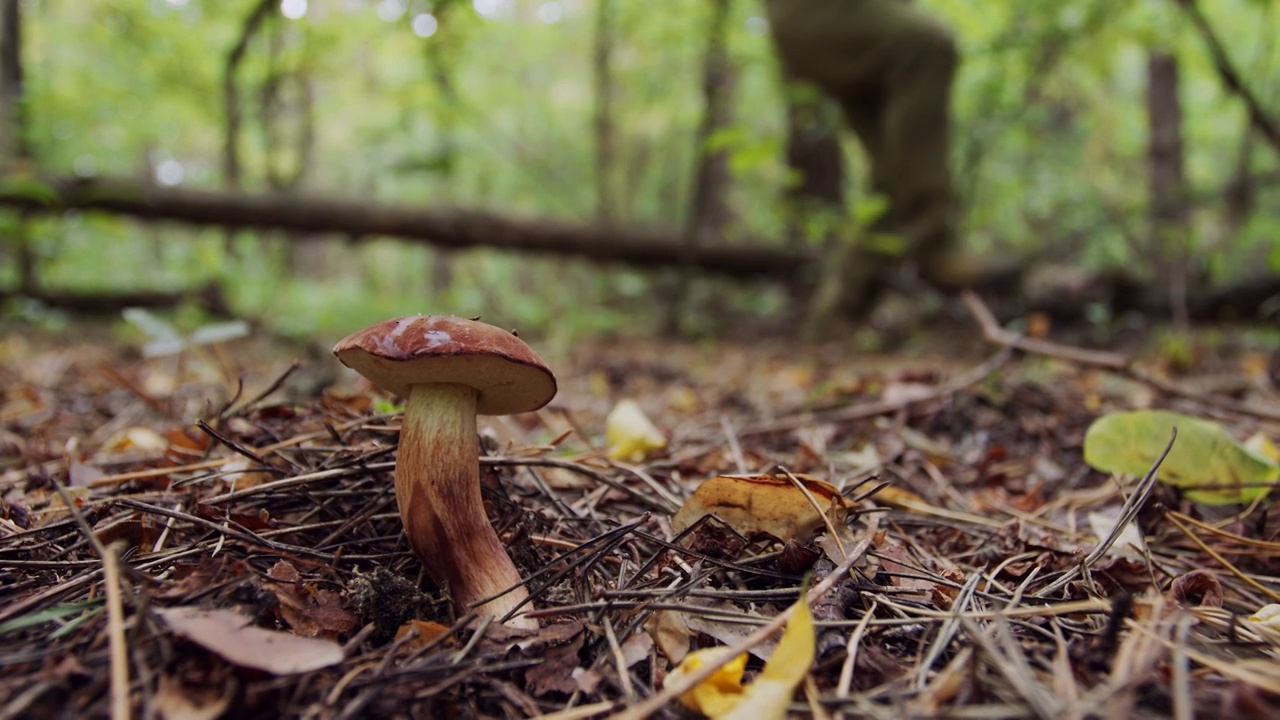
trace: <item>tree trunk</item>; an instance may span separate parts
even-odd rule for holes
[[[598,0],[594,32],[594,60],[593,64],[595,96],[594,134],[596,162],[596,192],[597,220],[607,226],[615,221],[616,202],[613,179],[616,154],[614,126],[614,98],[615,92],[611,61],[614,38],[616,5],[614,0]]]
[[[29,164],[33,155],[26,132],[26,114],[24,108],[24,69],[22,59],[22,39],[21,0],[0,0],[0,97],[0,166]],[[18,274],[19,292],[30,295],[38,291],[37,254],[31,242],[23,211],[14,227],[14,235],[11,242]],[[7,253],[6,243],[0,242],[0,257]]]
[[[22,100],[24,79],[24,72],[21,54],[22,42],[21,11],[21,0],[0,0],[0,81],[0,160],[7,162],[31,157],[24,130],[25,126]]]
[[[695,136],[695,165],[692,191],[686,219],[684,244],[691,255],[706,238],[723,237],[725,227],[731,216],[727,197],[731,178],[728,165],[728,153],[721,149],[711,149],[709,143],[715,133],[732,123],[735,76],[729,61],[727,46],[728,21],[731,14],[731,0],[713,0],[703,65],[703,115]],[[665,333],[673,334],[679,330],[679,318],[694,274],[686,267],[667,281],[673,286],[672,292],[661,294],[665,299],[661,325]]]
[[[1151,235],[1148,256],[1157,259],[1157,283],[1170,290],[1170,303],[1180,324],[1185,324],[1189,253],[1190,213],[1184,166],[1184,154],[1182,134],[1182,117],[1178,88],[1178,66],[1176,56],[1166,52],[1151,52],[1148,64],[1147,107],[1149,130],[1148,165],[1150,190]]]
[[[224,179],[229,188],[238,189],[241,183],[240,132],[243,120],[243,113],[240,102],[237,72],[247,52],[249,44],[277,4],[275,0],[260,0],[243,22],[241,32],[236,43],[228,53],[225,60],[223,77],[224,131],[223,168]]]
[[[449,39],[455,35],[451,32],[451,23],[446,19],[451,6],[441,3],[433,11],[438,23],[437,33],[424,46],[424,55],[428,74],[438,94],[438,101],[428,110],[437,129],[438,145],[433,162],[438,162],[439,172],[446,180],[453,175],[457,160],[457,136],[458,115],[462,107],[454,78],[454,72],[451,61]],[[453,287],[455,274],[452,253],[431,248],[425,254],[426,272],[423,276],[431,278],[429,293],[446,293]]]

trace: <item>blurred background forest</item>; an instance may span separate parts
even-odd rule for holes
[[[782,87],[761,0],[5,0],[3,178],[0,182],[0,278],[9,314],[53,322],[79,299],[98,310],[186,296],[189,308],[254,318],[289,336],[336,336],[386,315],[443,311],[553,335],[677,327],[687,333],[711,332],[726,315],[782,319],[795,312],[795,268],[816,255],[834,222],[860,223],[877,211],[861,177],[866,165],[856,141],[829,112],[817,112],[817,142],[841,147],[847,179],[838,206],[819,213],[797,200],[805,168],[794,166],[797,108],[814,99]],[[1067,268],[1085,278],[1124,273],[1127,282],[1166,298],[1168,289],[1231,288],[1280,275],[1280,2],[1261,0],[917,0],[954,28],[964,55],[954,97],[955,170],[963,195],[963,244],[969,253],[1017,258],[1028,267],[1023,290],[1037,282],[1035,268]],[[1083,316],[1105,320],[1106,302],[1094,302]],[[1280,309],[1251,306],[1263,318]]]

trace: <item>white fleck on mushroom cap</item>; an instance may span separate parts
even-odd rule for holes
[[[449,316],[423,316],[419,315],[386,320],[351,335],[335,344],[333,351],[341,362],[367,378],[380,388],[401,397],[408,397],[412,385],[430,383],[453,383],[471,386],[477,390],[477,413],[489,415],[503,415],[537,410],[549,402],[558,392],[555,377],[543,359],[525,343],[509,331],[482,322]]]

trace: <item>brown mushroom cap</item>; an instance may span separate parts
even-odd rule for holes
[[[335,345],[333,352],[343,364],[357,371],[383,390],[408,398],[411,385],[429,383],[455,383],[477,389],[477,413],[489,415],[500,415],[531,411],[542,407],[556,395],[557,387],[554,375],[539,355],[511,332],[485,323],[449,316],[423,316],[419,315],[386,320],[346,337]]]

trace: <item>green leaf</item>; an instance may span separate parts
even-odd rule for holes
[[[1266,495],[1280,479],[1280,465],[1241,444],[1222,427],[1215,423],[1163,410],[1145,410],[1107,414],[1095,421],[1086,433],[1084,444],[1084,456],[1087,463],[1099,471],[1140,475],[1147,473],[1168,444],[1172,429],[1178,428],[1177,439],[1158,472],[1158,480],[1182,489],[1189,499],[1208,505],[1247,503]]]

